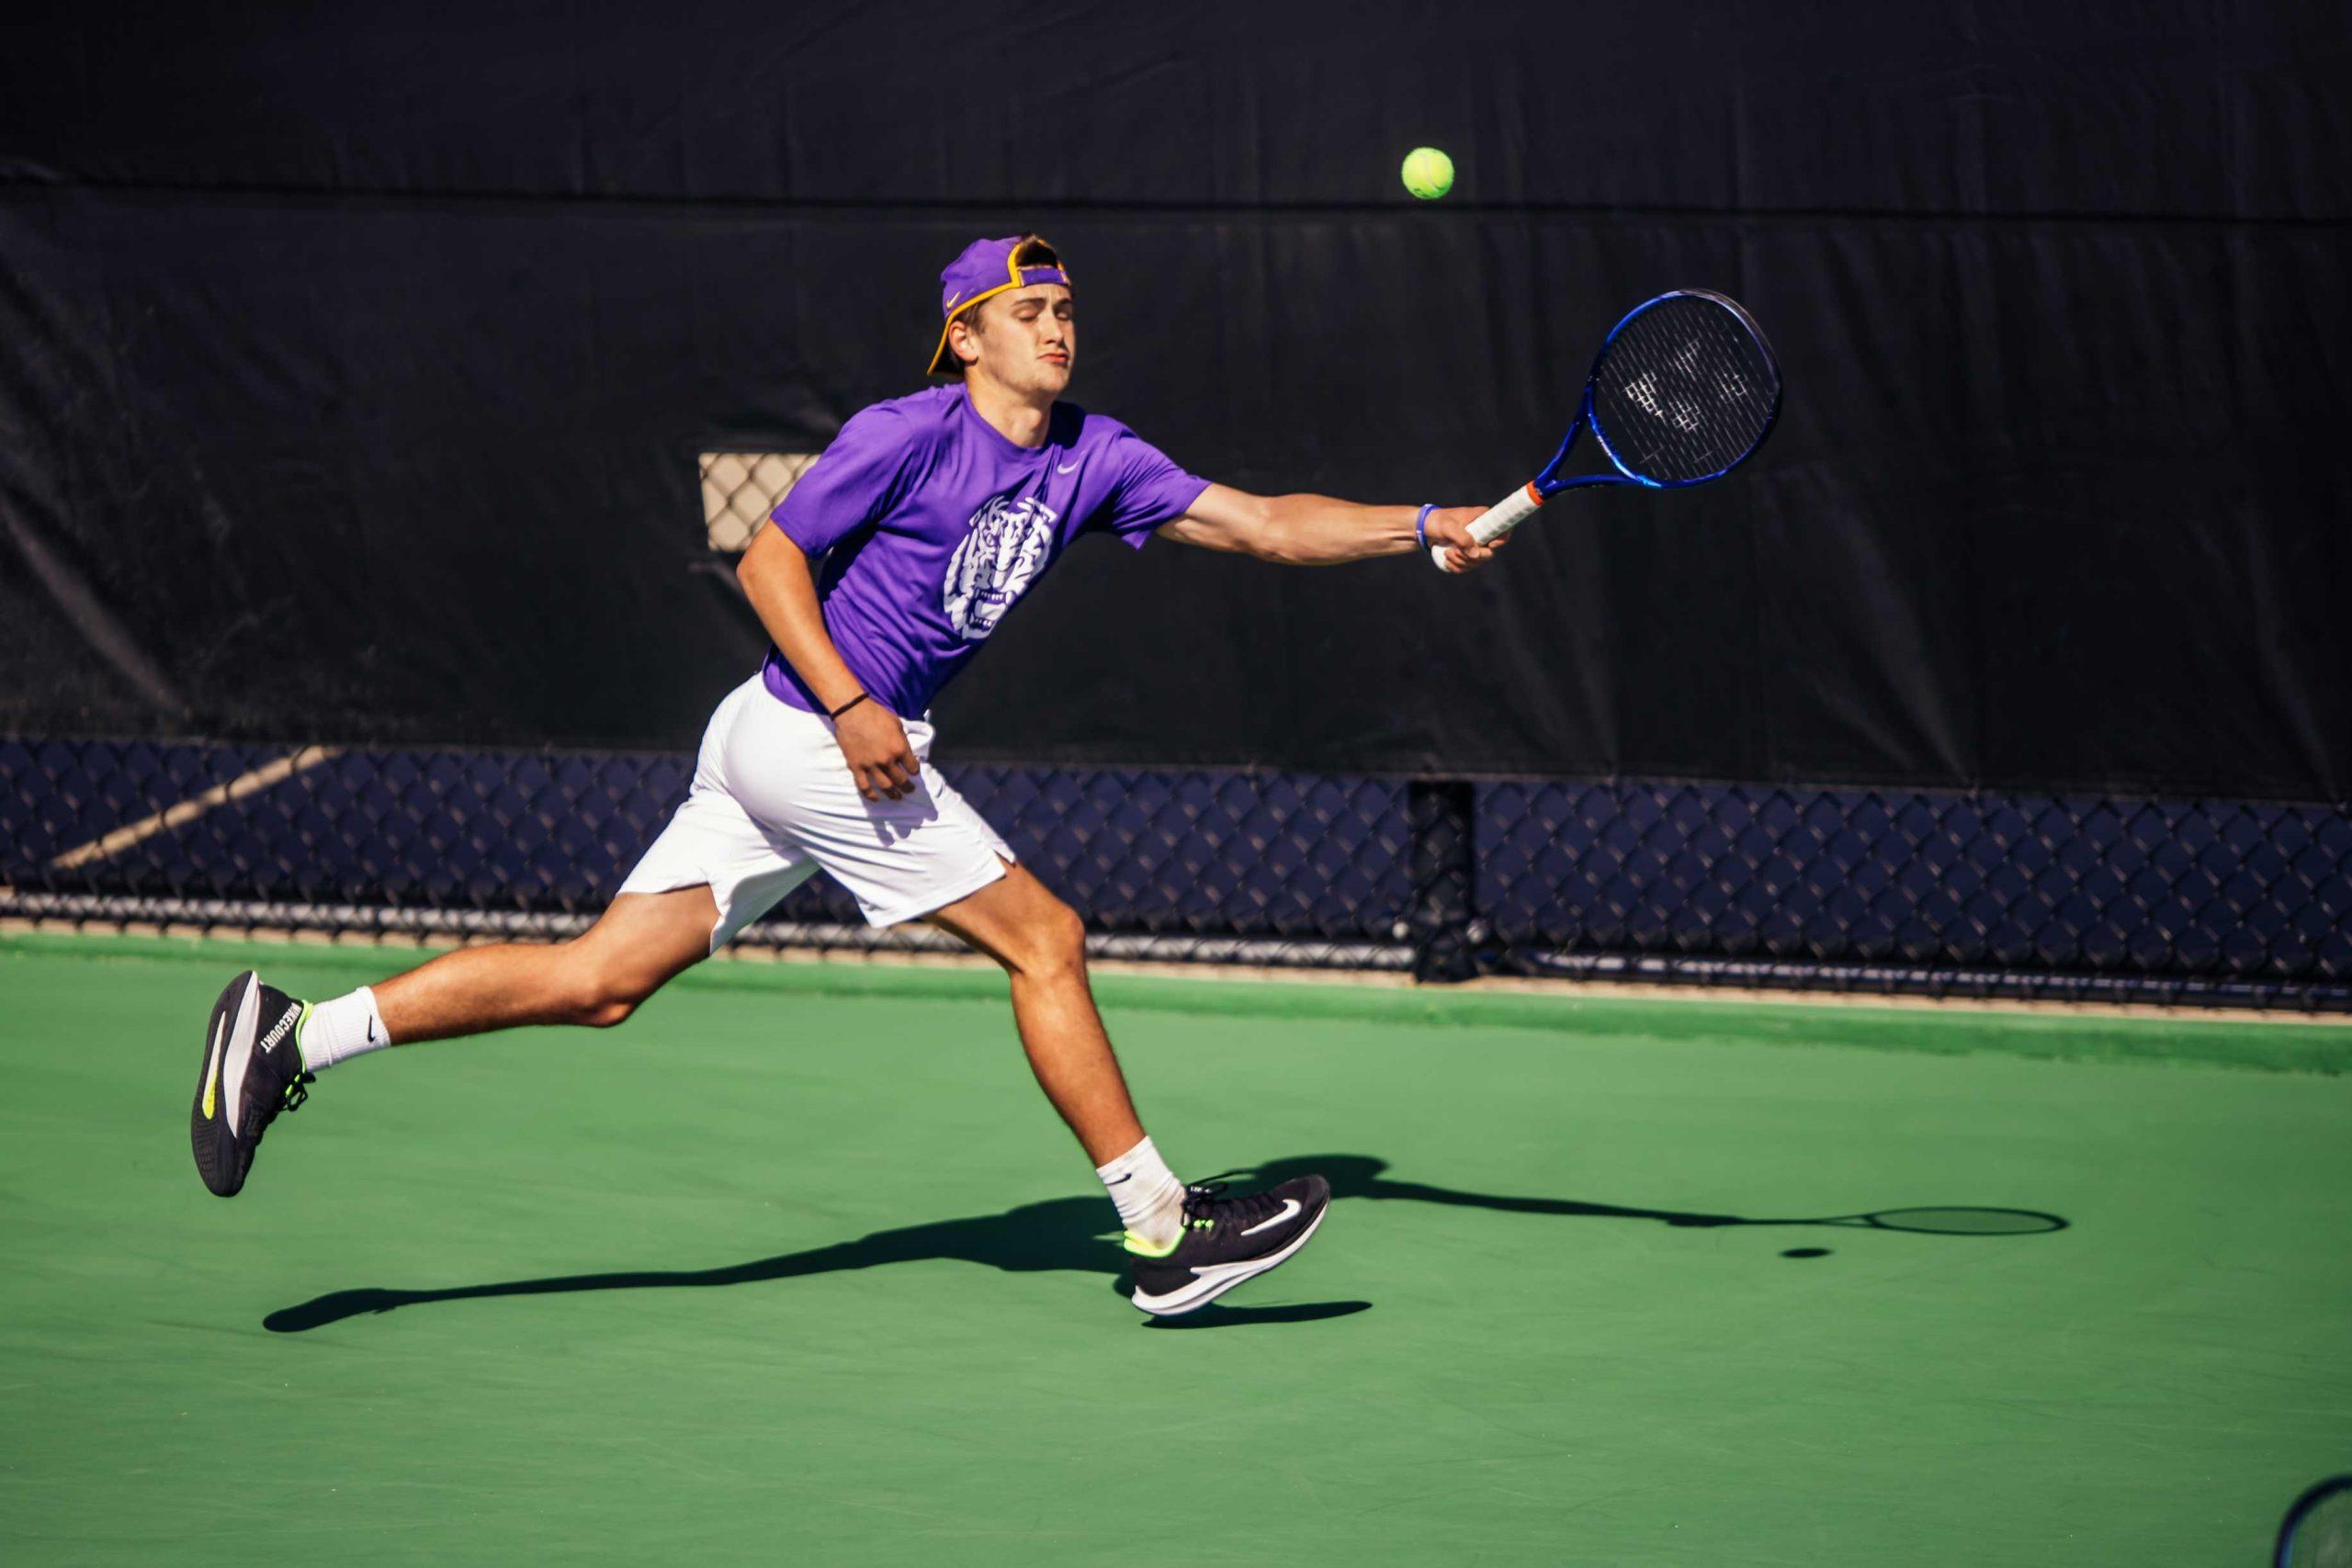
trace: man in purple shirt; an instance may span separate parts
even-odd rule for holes
[[[706,731],[690,794],[593,929],[569,942],[467,948],[314,1008],[243,973],[223,991],[208,1022],[190,1134],[199,1174],[216,1194],[239,1191],[266,1125],[304,1098],[316,1072],[380,1048],[535,1023],[616,1024],[667,980],[711,953],[818,869],[844,884],[875,926],[921,919],[951,932],[1008,970],[1017,1027],[1038,1082],[1089,1154],[1125,1224],[1137,1307],[1159,1316],[1187,1312],[1292,1256],[1320,1224],[1329,1190],[1317,1176],[1243,1196],[1179,1182],[1145,1134],[1087,986],[1082,925],[930,764],[930,702],[1077,536],[1099,531],[1139,549],[1150,536],[1293,565],[1334,564],[1450,546],[1453,570],[1491,558],[1466,533],[1480,509],[1360,505],[1317,495],[1255,496],[1191,476],[1121,423],[1059,401],[1074,367],[1077,334],[1069,275],[1050,245],[1032,235],[975,242],[942,274],[944,325],[929,370],[958,379],[860,411],[780,505],[740,565],[741,582],[774,642],[761,671],[723,699]]]

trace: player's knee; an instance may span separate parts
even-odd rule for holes
[[[1078,973],[1083,969],[1085,932],[1082,920],[1074,909],[1057,899],[1048,898],[1034,917],[1024,923],[1015,957],[1019,968],[1026,975],[1040,977]]]
[[[609,1028],[627,1021],[655,987],[641,977],[621,969],[584,963],[573,966],[566,981],[563,1010],[571,1021],[586,1027]]]
[[[611,1028],[626,1021],[636,1010],[638,999],[623,996],[603,996],[585,998],[575,1013],[575,1021],[582,1025],[594,1028]]]

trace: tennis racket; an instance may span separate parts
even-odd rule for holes
[[[1634,484],[1662,489],[1687,487],[1721,478],[1752,455],[1769,435],[1780,411],[1781,382],[1777,362],[1759,327],[1741,306],[1720,293],[1683,288],[1645,301],[1621,320],[1607,337],[1589,375],[1579,409],[1558,449],[1536,478],[1475,520],[1469,531],[1482,544],[1500,538],[1562,490],[1596,485]],[[1612,471],[1571,475],[1561,471],[1584,429],[1590,427]],[[1433,546],[1433,564],[1449,572],[1447,546]]]
[[[2312,1487],[2297,1501],[2283,1522],[2276,1548],[2275,1568],[2352,1568],[2352,1475],[2335,1477]]]

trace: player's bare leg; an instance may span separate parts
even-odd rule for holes
[[[696,886],[661,894],[620,896],[586,933],[561,943],[506,944],[458,950],[379,984],[314,1007],[265,984],[251,971],[238,976],[221,994],[208,1022],[201,1069],[191,1112],[191,1138],[198,1173],[215,1194],[232,1197],[243,1187],[263,1134],[278,1114],[301,1104],[317,1071],[394,1043],[408,1043],[530,1024],[613,1025],[675,975],[707,956],[718,909],[708,886]]]
[[[620,895],[589,931],[571,941],[550,944],[503,944],[458,949],[371,987],[383,1023],[392,1041],[404,1044],[526,1025],[560,1024],[608,1027],[625,1021],[643,1000],[673,976],[705,958],[718,913],[710,888],[700,886],[663,893]]]
[[[1319,1175],[1302,1178],[1264,1192],[1227,1197],[1218,1187],[1187,1188],[1176,1180],[1141,1126],[1087,982],[1082,922],[1023,867],[1008,863],[1004,877],[928,919],[995,959],[1009,972],[1016,1025],[1037,1081],[1090,1155],[1127,1229],[1126,1248],[1134,1257],[1134,1304],[1159,1316],[1188,1312],[1290,1258],[1312,1236],[1329,1205],[1329,1186]]]
[[[1143,1140],[1144,1133],[1094,1002],[1087,976],[1082,923],[1077,914],[1018,864],[1007,863],[1005,877],[928,917],[934,923],[1000,963],[1010,976],[1016,1026],[1038,1083],[1095,1164],[1104,1166]]]

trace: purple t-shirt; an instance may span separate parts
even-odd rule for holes
[[[812,558],[824,554],[816,580],[825,624],[844,661],[874,698],[902,717],[921,716],[1022,595],[1082,532],[1104,531],[1139,548],[1154,528],[1182,516],[1206,487],[1120,423],[1061,402],[1054,407],[1044,446],[1016,446],[970,408],[962,387],[943,387],[876,404],[856,413],[773,513],[773,522]],[[821,706],[773,647],[763,670],[766,689],[789,705],[814,712]]]

